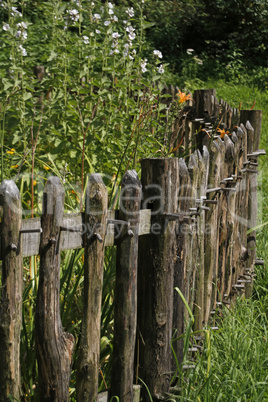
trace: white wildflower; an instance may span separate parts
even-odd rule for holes
[[[119,54],[120,53],[119,49],[116,48],[114,51],[114,53]]]
[[[133,7],[131,7],[127,9],[126,12],[129,16],[130,17],[134,17],[134,11]]]
[[[126,25],[128,21],[127,20],[123,20],[123,24],[125,24]]]
[[[147,67],[147,59],[145,59],[145,60],[141,62],[141,67],[142,73],[145,73],[147,70],[146,65]]]
[[[97,29],[94,31],[98,34],[102,33],[101,32],[101,31]]]
[[[70,15],[71,19],[75,22],[77,22],[79,19],[79,11],[75,9],[71,10],[68,11],[68,12]]]
[[[126,27],[126,31],[128,32],[129,41],[130,39],[131,41],[135,39],[136,35],[135,33],[135,29],[131,26],[127,26],[129,27]]]
[[[111,57],[114,53],[113,49],[112,51],[111,49],[109,54]]]
[[[153,54],[159,58],[162,58],[163,57],[161,51],[157,50],[155,50],[154,49]]]
[[[104,22],[105,27],[106,26],[109,26],[111,23],[111,21],[108,21],[108,20]]]
[[[16,7],[12,7],[11,15],[14,16],[16,14],[21,17],[22,17],[22,13],[18,11]]]
[[[115,39],[119,38],[121,36],[118,32],[114,32],[113,34],[112,32],[112,38]]]
[[[125,44],[124,45],[123,56],[126,57],[128,56],[129,52],[130,45],[127,43]]]
[[[186,52],[188,55],[192,55],[192,54],[194,51],[195,50],[190,48],[186,50]]]
[[[19,50],[21,51],[22,55],[23,56],[27,56],[27,52],[25,48],[22,47],[22,45],[19,45]]]
[[[161,65],[157,67],[158,73],[163,74],[165,71],[162,64]]]
[[[114,5],[110,2],[108,2],[108,8],[113,9]]]
[[[20,31],[22,30],[18,30],[15,35],[16,38],[19,38],[20,37],[22,32]]]
[[[114,13],[113,9],[111,8],[110,7],[108,11],[109,15],[113,15]]]
[[[95,4],[93,0],[91,3],[92,8],[93,7],[94,7]]]
[[[89,37],[85,35],[84,34],[83,39],[84,44],[89,44]]]
[[[10,25],[8,24],[4,24],[3,26],[3,30],[6,31],[8,31],[10,29]]]
[[[97,13],[93,15],[93,20],[96,21],[100,20],[101,18],[100,14],[97,14]]]
[[[27,29],[27,23],[23,22],[21,22],[16,25],[19,29],[20,28]]]
[[[118,22],[118,18],[115,14],[113,17],[113,20],[116,22]]]

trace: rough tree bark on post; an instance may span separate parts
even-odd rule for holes
[[[120,199],[119,219],[129,223],[122,232],[117,248],[116,280],[115,291],[114,342],[111,383],[111,395],[119,397],[120,401],[129,402],[133,401],[134,360],[137,318],[137,279],[138,257],[138,244],[139,222],[141,198],[141,184],[135,170],[126,172],[123,178]]]
[[[77,370],[77,402],[93,402],[97,400],[100,350],[101,328],[101,312],[103,277],[103,269],[105,242],[105,236],[107,224],[107,209],[108,199],[107,190],[99,174],[91,174],[86,192],[86,201],[84,222],[86,229],[84,272],[84,301],[81,339],[78,357]]]
[[[178,206],[178,191],[179,185],[178,158],[165,158],[163,159],[145,159],[141,161],[142,171],[141,181],[143,188],[143,207],[152,209],[152,217],[151,234],[140,237],[139,243],[138,302],[138,338],[140,354],[139,365],[139,376],[148,386],[154,400],[158,400],[169,389],[171,377],[171,350],[172,328],[174,259],[176,246],[175,227],[175,222],[169,220],[169,214],[176,213]],[[148,396],[146,392],[143,397],[148,401]]]
[[[23,286],[22,261],[20,250],[21,208],[20,195],[19,191],[14,182],[10,180],[4,180],[0,187],[0,202],[2,222],[1,223],[1,245],[2,273],[0,314],[0,401],[5,402],[9,400],[20,400],[20,382],[21,378],[20,369],[20,336],[22,320],[22,290]]]
[[[40,261],[39,284],[37,297],[35,323],[36,335],[36,348],[39,374],[38,381],[40,401],[45,401],[64,402],[69,400],[69,382],[71,373],[72,353],[74,339],[72,335],[63,331],[60,315],[60,307],[59,303],[60,291],[60,250],[59,246],[60,234],[60,227],[62,222],[64,207],[64,190],[59,178],[50,176],[45,187],[43,197],[43,211],[41,219],[41,223],[42,231],[40,243]]]

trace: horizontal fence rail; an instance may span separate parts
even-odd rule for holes
[[[132,385],[137,375],[148,387],[154,401],[160,400],[170,391],[170,382],[175,370],[175,362],[170,351],[173,334],[177,338],[184,333],[188,312],[176,288],[180,290],[194,315],[194,329],[200,331],[212,322],[219,305],[231,303],[242,291],[247,297],[251,295],[254,273],[254,266],[263,262],[256,257],[256,233],[253,228],[257,225],[257,190],[258,158],[266,153],[259,149],[262,111],[239,111],[216,99],[214,90],[195,91],[193,104],[186,107],[178,122],[177,142],[190,152],[182,158],[178,147],[178,157],[143,159],[141,163],[141,178],[133,171],[127,171],[122,181],[119,211],[107,210],[108,199],[107,190],[99,174],[91,174],[86,192],[84,213],[64,213],[64,187],[58,178],[50,176],[44,189],[42,214],[41,218],[21,219],[21,208],[19,192],[14,182],[5,180],[0,186],[1,232],[2,287],[0,310],[0,361],[6,363],[0,367],[0,401],[6,401],[9,397],[20,398],[20,337],[22,302],[22,258],[40,254],[40,269],[35,324],[39,379],[38,383],[40,400],[68,401],[74,341],[73,335],[64,331],[61,321],[59,296],[61,251],[84,248],[84,284],[82,330],[76,369],[76,392],[78,401],[108,400],[107,392],[98,396],[98,383],[104,248],[117,245],[114,323],[114,350],[112,358],[111,389],[109,395],[119,397],[121,402],[138,401],[140,389]],[[184,360],[182,339],[172,342],[176,360],[183,365]],[[143,400],[149,400],[148,393],[142,392]]]

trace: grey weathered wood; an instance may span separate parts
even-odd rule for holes
[[[62,225],[65,228],[73,229],[75,228],[80,230],[76,231],[61,231],[60,240],[60,247],[62,251],[79,248],[83,248],[83,234],[86,232],[83,223],[82,213],[71,213],[69,214],[64,214]],[[21,236],[23,245],[21,252],[23,257],[33,256],[34,255],[39,255],[40,239],[41,232],[34,232],[30,233],[22,233]],[[150,233],[151,217],[151,211],[148,209],[144,209],[139,211],[140,217],[139,236]],[[22,219],[22,230],[39,229],[41,228],[41,223],[40,218]],[[115,231],[114,224],[108,224],[105,240],[105,247],[113,246],[115,243]],[[107,220],[114,220],[116,217],[116,210],[108,210],[107,215]]]
[[[176,233],[177,249],[176,254],[177,256],[174,268],[174,288],[177,287],[181,290],[185,298],[187,298],[186,294],[187,278],[187,273],[189,257],[188,253],[186,251],[191,236],[190,220],[185,220],[183,221],[177,221],[176,226]],[[179,213],[184,214],[188,213],[191,190],[191,184],[189,172],[184,159],[180,158],[179,161],[179,180],[180,184],[179,186],[178,209]],[[183,301],[176,290],[174,291],[173,314],[174,339],[178,337],[184,332],[185,310]],[[175,341],[174,340],[172,345],[178,362],[181,363],[183,359],[183,339]],[[174,371],[176,368],[176,362],[174,359],[173,364]]]
[[[133,402],[134,353],[135,348],[137,317],[137,281],[138,259],[138,244],[139,224],[141,200],[141,184],[135,170],[127,171],[123,178],[120,199],[119,219],[129,222],[128,230],[131,230],[134,236],[130,236],[126,229],[122,236],[117,247],[116,281],[115,288],[114,343],[112,361],[111,388],[111,396],[118,396],[120,400],[128,402]]]
[[[196,268],[196,252],[197,242],[196,221],[192,221],[191,226],[190,237],[187,243],[186,253],[189,257],[187,270],[186,295],[186,299],[192,311],[193,311],[195,292]],[[190,176],[191,183],[190,192],[190,196],[188,206],[188,208],[196,207],[196,200],[198,196],[197,190],[199,177],[198,172],[198,151],[191,155],[189,159],[188,165],[188,169]]]
[[[229,277],[231,267],[227,266],[226,259],[227,248],[229,243],[229,232],[231,229],[228,225],[227,219],[228,209],[228,204],[229,192],[222,191],[221,196],[221,206],[218,217],[219,221],[219,252],[218,259],[219,263],[218,274],[218,283],[219,291],[221,299],[223,298],[223,294],[226,293],[225,290],[226,285],[225,283],[226,275]],[[223,162],[223,178],[231,176],[234,172],[233,168],[234,158],[234,144],[226,134],[224,139],[225,151],[225,158]],[[226,269],[228,272],[226,273]]]
[[[68,401],[69,397],[69,382],[71,373],[72,353],[74,339],[72,335],[63,331],[60,315],[60,306],[59,302],[60,290],[60,249],[59,245],[60,227],[62,224],[64,205],[64,190],[59,178],[50,176],[44,189],[43,200],[43,210],[41,220],[42,233],[40,243],[40,262],[39,283],[36,306],[35,324],[36,338],[36,349],[38,365],[38,389],[40,401],[57,401],[59,402]]]
[[[205,218],[205,210],[200,209],[200,214],[197,220],[196,235],[197,233],[196,254],[196,264],[195,262],[196,272],[195,299],[194,308],[195,323],[194,326],[195,330],[202,330],[204,323],[204,269],[205,271],[204,262],[204,239],[206,227]],[[203,156],[197,151],[198,171],[198,176],[197,196],[200,201],[206,196],[207,185],[208,181],[209,159],[209,154],[206,146],[203,146]]]
[[[178,206],[178,190],[179,186],[178,159],[174,158],[164,158],[162,159],[143,159],[141,163],[142,171],[141,178],[144,199],[143,206],[148,208],[148,203],[152,211],[152,221],[151,234],[139,237],[138,307],[139,361],[139,371],[138,375],[148,386],[153,398],[157,398],[164,392],[169,390],[171,375],[171,347],[172,327],[174,260],[175,250],[175,222],[167,219],[161,214],[165,212],[176,213]],[[145,391],[144,398],[148,401],[148,395]]]
[[[247,155],[253,153],[259,149],[260,139],[262,120],[262,110],[251,110],[249,111],[241,111],[240,121],[246,126],[247,132]],[[257,224],[257,213],[258,209],[257,190],[257,174],[250,174],[249,172],[245,174],[249,175],[248,176],[249,187],[248,202],[248,218],[247,229],[253,229]],[[256,231],[252,231],[247,239],[247,246],[249,258],[248,257],[247,265],[253,268],[256,257]],[[246,286],[246,296],[249,297],[252,292],[252,284]],[[249,169],[254,171],[257,167],[251,166],[255,168]]]
[[[101,326],[101,309],[102,297],[103,275],[103,268],[105,244],[105,236],[107,224],[107,212],[108,196],[107,191],[100,174],[91,174],[86,192],[84,223],[86,230],[84,237],[85,256],[84,265],[84,278],[83,313],[81,339],[78,355],[77,366],[76,381],[77,401],[82,402],[86,401],[93,402],[97,399],[98,391],[99,360],[100,350]],[[99,236],[100,241],[96,238]]]
[[[221,193],[209,192],[211,193],[205,192],[209,198],[209,201],[217,201],[217,204],[212,205],[210,210],[206,214],[206,229],[204,241],[205,242],[204,263],[204,323],[207,324],[209,319],[210,311],[214,309],[217,296],[218,264],[219,242],[219,224],[218,219],[219,211],[221,207],[222,199]],[[220,181],[223,176],[223,163],[225,155],[225,149],[223,141],[218,139],[211,144],[210,155],[210,161],[208,181],[208,187],[214,187],[219,188]],[[216,199],[211,199],[216,197]]]
[[[21,225],[21,210],[20,193],[14,182],[10,180],[4,180],[0,187],[0,203],[2,219],[1,226],[1,243],[2,257],[1,292],[0,315],[0,397],[0,401],[6,402],[11,397],[20,400],[21,392],[20,353],[20,334],[22,322],[22,296],[23,286],[22,259],[20,251],[20,237],[19,233]]]

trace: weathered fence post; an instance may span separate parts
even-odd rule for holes
[[[177,250],[177,258],[174,267],[174,288],[178,287],[181,291],[187,300],[187,269],[189,269],[189,255],[186,251],[188,250],[191,235],[190,233],[191,229],[190,222],[189,210],[192,200],[190,199],[191,189],[191,182],[189,172],[184,159],[180,157],[179,162],[179,183],[178,212],[182,214],[181,220],[178,220],[176,224],[177,228],[176,232]],[[174,335],[176,339],[184,332],[185,312],[184,303],[176,290],[174,291],[173,314],[173,327],[175,331]],[[177,362],[173,359],[173,369],[176,370],[176,364],[182,362],[183,358],[183,339],[173,341],[173,348],[176,355]],[[186,220],[183,216],[189,216]]]
[[[151,234],[142,236],[139,243],[139,264],[138,281],[139,285],[138,296],[138,341],[140,353],[139,358],[139,375],[148,386],[154,400],[158,400],[164,392],[169,390],[171,375],[171,349],[172,327],[173,295],[174,259],[176,247],[175,222],[170,221],[171,214],[177,212],[179,183],[178,158],[165,158],[163,159],[145,159],[141,161],[142,171],[141,180],[143,188],[143,208],[151,208],[152,217]],[[144,397],[147,401],[149,396],[145,392]]]
[[[241,110],[240,120],[246,128],[247,132],[247,159],[249,163],[246,167],[250,168],[246,173],[248,176],[249,183],[248,206],[248,222],[247,229],[253,229],[257,224],[257,212],[258,208],[257,197],[257,168],[256,164],[258,161],[258,156],[250,156],[255,151],[259,149],[262,120],[262,110]],[[247,263],[249,268],[253,271],[256,257],[256,229],[248,235],[247,244],[248,253],[249,257]],[[252,292],[252,287],[253,283],[251,280],[251,285],[246,287],[246,296],[250,296]]]
[[[86,401],[93,402],[97,400],[98,388],[99,364],[101,331],[101,307],[102,297],[103,275],[104,252],[105,246],[105,236],[107,224],[107,212],[108,198],[107,191],[100,174],[91,174],[86,192],[86,198],[84,224],[86,229],[85,238],[84,287],[84,302],[83,311],[82,330],[77,367],[77,401],[82,402]]]
[[[213,141],[211,145],[210,154],[210,161],[208,181],[208,187],[206,193],[207,199],[206,206],[210,207],[210,211],[206,211],[206,222],[205,245],[204,262],[205,266],[204,279],[204,308],[205,312],[204,317],[205,324],[207,324],[210,316],[210,312],[214,309],[217,296],[218,259],[219,251],[219,229],[218,218],[221,201],[217,189],[219,189],[220,183],[222,176],[222,172],[224,156],[224,144],[220,138]]]
[[[0,187],[0,206],[2,210],[1,235],[2,281],[1,286],[0,321],[0,401],[5,402],[9,400],[20,400],[20,382],[21,378],[20,369],[20,336],[22,320],[22,290],[23,286],[22,261],[20,250],[21,208],[20,197],[20,193],[14,182],[10,180],[4,180]]]
[[[62,223],[64,207],[64,190],[59,178],[50,176],[45,187],[43,197],[43,211],[41,219],[42,232],[40,242],[40,261],[39,284],[37,297],[35,323],[36,337],[36,347],[39,375],[38,381],[39,391],[39,396],[41,401],[56,401],[61,402],[68,401],[69,397],[69,382],[71,373],[71,369],[73,342],[73,336],[63,331],[60,315],[60,307],[59,303],[60,291],[60,249],[59,245],[60,235],[60,227]]]
[[[111,395],[119,397],[120,401],[129,402],[133,401],[134,358],[136,334],[137,316],[137,278],[138,256],[138,244],[139,222],[141,198],[141,184],[135,170],[126,172],[123,178],[120,199],[120,204],[119,219],[124,221],[128,224],[122,232],[117,248],[116,282],[115,289],[114,343],[111,382]]]

